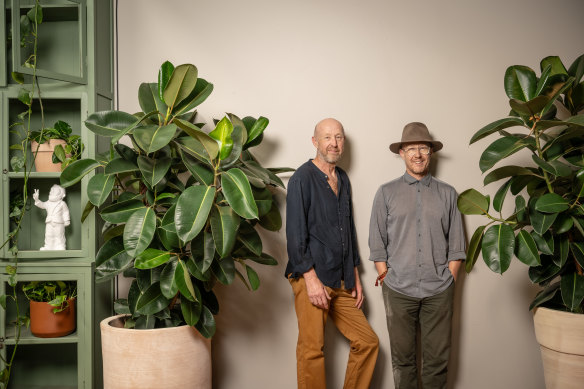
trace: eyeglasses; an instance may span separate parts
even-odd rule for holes
[[[429,155],[431,151],[431,148],[427,146],[422,146],[420,147],[410,147],[406,149],[402,149],[408,156],[412,156],[416,154],[418,152],[423,155]]]

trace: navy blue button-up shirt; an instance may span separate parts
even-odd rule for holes
[[[358,251],[352,211],[351,188],[347,174],[336,166],[336,174],[338,178],[338,197],[327,182],[327,176],[310,160],[298,168],[289,181],[287,192],[286,227],[288,260],[285,275],[297,278],[314,267],[319,280],[325,285],[334,288],[340,288],[342,279],[347,290],[355,287],[354,267],[360,265],[360,257]]]

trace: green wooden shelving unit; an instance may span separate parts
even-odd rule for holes
[[[86,189],[88,178],[67,190],[66,200],[71,214],[71,225],[66,228],[67,251],[39,251],[44,239],[44,212],[33,205],[32,192],[34,188],[40,189],[41,200],[46,200],[51,185],[59,182],[59,173],[42,173],[33,171],[29,177],[27,211],[19,238],[18,283],[36,280],[71,280],[77,282],[78,296],[76,305],[77,329],[73,334],[59,338],[36,338],[26,330],[21,337],[9,387],[17,389],[84,388],[102,388],[99,320],[112,314],[113,288],[112,283],[96,284],[94,280],[95,259],[100,227],[93,212],[82,224],[81,215],[87,202]],[[45,127],[53,126],[56,120],[64,120],[81,136],[85,146],[84,157],[93,158],[101,149],[94,136],[82,123],[91,112],[113,108],[113,0],[41,0],[44,21],[39,26],[39,40],[37,70],[42,96]],[[12,80],[11,72],[15,71],[25,74],[25,82],[31,82],[32,69],[23,65],[31,49],[13,43],[20,41],[20,19],[35,3],[31,0],[0,0],[0,166],[2,173],[0,184],[0,236],[4,242],[10,229],[9,210],[10,198],[23,189],[24,173],[11,170],[10,159],[15,152],[8,147],[19,140],[8,129],[25,106],[18,100],[19,85]],[[4,356],[14,348],[14,307],[9,305],[6,310],[0,309],[0,352]],[[0,250],[0,295],[9,291],[7,266],[13,264],[14,260],[7,246]],[[33,126],[40,126],[40,114],[37,106],[32,117]],[[21,295],[20,304],[23,310],[28,310],[28,301]]]

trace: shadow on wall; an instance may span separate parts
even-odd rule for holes
[[[256,228],[263,241],[263,251],[275,257],[278,262],[278,266],[267,266],[248,261],[249,265],[255,269],[260,279],[260,285],[257,291],[249,291],[237,276],[231,285],[218,287],[216,291],[220,307],[220,311],[217,317],[217,331],[213,339],[212,347],[213,361],[213,388],[225,387],[222,383],[227,372],[236,370],[230,365],[230,350],[234,347],[242,347],[240,343],[236,346],[229,341],[234,340],[238,342],[244,341],[253,344],[259,342],[271,342],[273,352],[279,349],[278,342],[281,337],[281,315],[282,307],[289,307],[293,310],[291,291],[281,286],[286,281],[284,277],[285,268],[287,263],[286,250],[286,242],[284,232],[285,224],[279,232],[272,232],[265,230],[261,227]],[[274,194],[281,213],[285,213],[285,192],[279,188]],[[279,358],[274,356],[273,362],[277,363]],[[254,359],[251,354],[249,362]],[[253,353],[252,346],[249,351]]]

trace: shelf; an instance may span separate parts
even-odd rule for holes
[[[30,328],[23,328],[21,331],[21,336],[19,344],[23,345],[40,344],[46,344],[77,343],[79,342],[79,338],[76,331],[69,335],[61,337],[53,338],[42,338],[34,336],[30,331]],[[6,327],[6,337],[4,343],[8,345],[14,345],[15,341],[15,335],[16,327],[13,325]]]

